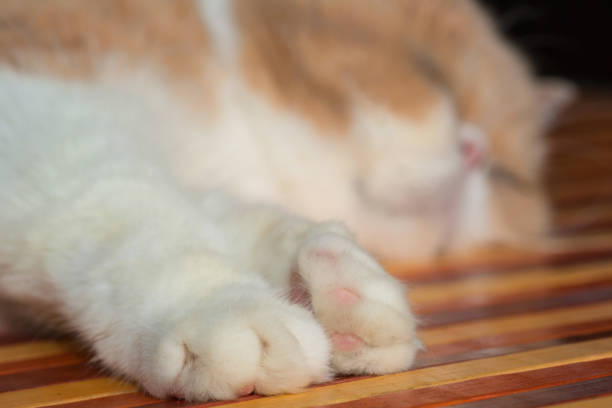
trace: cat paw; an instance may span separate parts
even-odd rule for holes
[[[420,345],[415,333],[416,323],[406,299],[406,290],[402,285],[384,271],[380,265],[350,239],[333,233],[325,233],[308,239],[300,248],[297,260],[299,275],[310,297],[310,304],[317,319],[324,328],[332,344],[332,367],[336,372],[346,374],[384,374],[409,369]]]
[[[313,383],[318,383],[330,379],[329,359],[330,347],[325,333],[309,311],[276,299],[267,299],[244,303],[242,298],[237,304],[227,303],[220,308],[219,315],[212,319],[204,319],[194,316],[186,320],[172,330],[160,343],[154,355],[154,365],[148,372],[156,373],[156,377],[142,383],[153,396],[162,398],[172,396],[189,400],[231,399],[253,393],[266,395],[296,392]]]

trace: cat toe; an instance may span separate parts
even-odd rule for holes
[[[189,400],[222,400],[231,399],[255,393],[267,395],[300,391],[308,385],[328,380],[330,376],[329,362],[330,356],[329,340],[310,312],[294,305],[287,304],[277,299],[267,300],[231,311],[208,321],[194,317],[180,324],[162,341],[155,354],[156,366],[147,371],[155,374],[158,378],[141,381],[148,391],[158,397],[172,396]]]

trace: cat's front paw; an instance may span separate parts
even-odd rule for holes
[[[299,391],[310,384],[326,381],[330,378],[329,360],[330,346],[325,333],[309,311],[271,297],[244,302],[244,295],[236,303],[229,302],[218,309],[219,314],[212,319],[195,314],[174,328],[159,344],[153,356],[154,363],[150,371],[156,377],[146,378],[143,384],[148,391],[158,397],[173,396],[190,400],[230,399],[254,393],[266,395]]]
[[[324,233],[311,238],[304,243],[299,251],[297,258],[299,274],[310,296],[310,303],[317,319],[325,329],[332,343],[332,366],[336,372],[347,374],[382,374],[400,371],[410,367],[420,344],[415,334],[416,323],[406,299],[406,290],[400,283],[386,273],[380,265],[350,239],[333,233]]]

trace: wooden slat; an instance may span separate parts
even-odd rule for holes
[[[0,347],[5,346],[10,344],[14,344],[22,342],[26,342],[30,340],[29,337],[28,337],[24,335],[14,334],[9,331],[5,331],[7,332],[0,332]],[[1,322],[0,325],[1,327]]]
[[[100,371],[96,368],[81,364],[68,365],[56,367],[46,367],[42,369],[5,375],[0,376],[0,393],[38,387],[57,383],[74,381],[97,377],[101,377]]]
[[[579,237],[565,236],[550,239],[542,243],[541,248],[533,250],[500,247],[475,249],[463,254],[458,254],[441,258],[433,261],[408,263],[404,262],[400,264],[389,261],[383,263],[391,274],[401,279],[405,279],[410,282],[423,282],[462,278],[468,276],[517,270],[518,269],[557,265],[575,264],[600,259],[612,259],[612,232],[602,232]]]
[[[484,305],[484,307],[476,307],[469,309],[459,307],[453,311],[450,307],[443,312],[424,314],[422,320],[422,326],[427,327],[432,327],[459,323],[485,319],[489,319],[514,315],[539,312],[565,307],[574,306],[581,306],[608,300],[612,298],[612,288],[609,284],[601,287],[590,288],[586,290],[581,290],[565,292],[560,294],[544,295],[540,298],[533,296],[524,300],[518,300],[510,302],[503,302],[502,304]],[[445,304],[447,307],[452,305]]]
[[[7,408],[33,408],[60,404],[65,403],[128,393],[135,391],[135,386],[108,378],[94,379],[64,383],[53,385],[4,393],[0,394],[0,407]]]
[[[545,305],[550,304],[550,308],[566,299],[570,302],[574,298],[591,291],[603,292],[612,289],[612,279],[595,282],[588,282],[575,285],[565,285],[557,287],[546,288],[539,291],[519,291],[497,296],[491,296],[484,292],[477,296],[455,298],[437,303],[413,304],[415,313],[429,321],[433,320],[436,324],[457,322],[466,320],[454,316],[471,311],[484,311],[483,316],[493,317],[518,313],[527,308],[520,305],[528,305],[535,311],[546,309]],[[542,303],[542,307],[537,306]]]
[[[26,343],[14,344],[0,347],[0,364],[37,358],[53,356],[75,352],[74,346],[66,342],[46,341],[34,341]]]
[[[556,345],[586,340],[595,338],[608,337],[612,336],[612,318],[610,320],[541,328],[526,331],[507,333],[500,335],[493,334],[450,343],[429,346],[418,354],[415,364],[418,367],[423,367],[460,361],[501,355]]]
[[[581,399],[577,401],[573,401],[559,404],[549,405],[548,408],[608,408],[612,407],[612,396],[605,396],[601,397],[584,399]]]
[[[64,403],[53,405],[48,405],[44,407],[63,408],[124,408],[141,407],[161,402],[159,400],[140,393],[126,393],[124,394],[88,399],[81,401]],[[174,400],[175,408],[179,407]]]
[[[566,211],[559,211],[554,215],[555,231],[556,234],[575,235],[593,231],[597,232],[606,231],[610,231],[612,223],[612,203],[599,203],[597,202],[587,207],[583,207],[578,210],[571,209]]]
[[[587,206],[592,203],[602,201],[607,202],[612,201],[612,182],[609,180],[601,180],[597,179],[574,185],[566,183],[554,188],[551,188],[550,192],[555,208],[560,209],[574,209],[578,210],[582,206]]]
[[[424,343],[429,346],[440,344],[444,344],[491,335],[500,335],[510,333],[593,321],[606,320],[612,318],[612,301],[584,306],[563,308],[555,310],[501,318],[491,319],[421,330],[419,336]]]
[[[4,375],[14,373],[53,367],[63,366],[78,363],[82,363],[86,361],[85,356],[74,354],[60,354],[52,356],[17,361],[0,364],[0,375]]]
[[[522,392],[521,393],[511,394],[486,400],[455,405],[455,408],[487,408],[491,407],[502,408],[513,408],[517,407],[530,408],[534,408],[561,402],[574,400],[590,396],[606,395],[612,393],[612,377],[605,377],[572,384],[563,385],[549,388]]]
[[[561,270],[557,269],[533,270],[501,276],[484,276],[452,282],[415,286],[410,293],[410,299],[416,305],[425,305],[433,303],[448,302],[456,298],[475,297],[485,295],[489,297],[498,297],[518,292],[533,291],[540,291],[552,288],[590,283],[612,279],[612,262],[590,265],[580,265]]]

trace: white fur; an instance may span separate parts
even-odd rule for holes
[[[197,0],[197,4],[202,20],[207,28],[208,33],[211,35],[216,53],[227,62],[232,62],[238,53],[239,47],[239,34],[234,24],[233,15],[233,1],[229,0]]]
[[[330,366],[339,373],[386,373],[410,367],[417,347],[414,321],[401,287],[336,224],[315,224],[271,207],[249,205],[209,190],[220,187],[246,195],[264,191],[259,197],[273,198],[276,194],[288,203],[298,199],[301,186],[286,189],[280,171],[301,173],[285,156],[303,148],[305,163],[326,148],[322,142],[309,142],[311,129],[295,117],[278,113],[248,93],[216,122],[191,116],[152,78],[135,81],[82,83],[41,78],[0,70],[0,240],[0,296],[56,320],[52,322],[77,332],[106,367],[139,383],[158,398],[173,395],[191,399],[234,398],[244,386],[264,394],[290,392],[329,378]],[[204,166],[193,183],[177,183],[190,178],[176,169],[182,150],[174,150],[166,158],[164,146],[155,143],[177,134],[199,149]],[[254,147],[267,142],[269,147],[291,132],[292,138],[272,149],[262,149],[272,157],[264,160],[261,150],[213,148],[215,141],[248,142],[247,128],[230,122],[252,113],[262,116],[252,126]],[[313,301],[313,312],[286,302],[292,270],[302,275]],[[360,300],[340,313],[325,283],[331,276],[335,288],[349,287]],[[329,335],[339,332],[357,336],[364,340],[351,354],[330,346]],[[320,160],[321,172],[314,177],[330,176],[326,193],[333,194],[331,184],[343,171],[329,153]],[[333,269],[306,256],[313,249],[326,251],[339,260]],[[235,174],[217,171],[224,159],[244,165]],[[279,133],[266,132],[265,119],[279,119]],[[260,183],[254,190],[240,190],[250,181]]]

